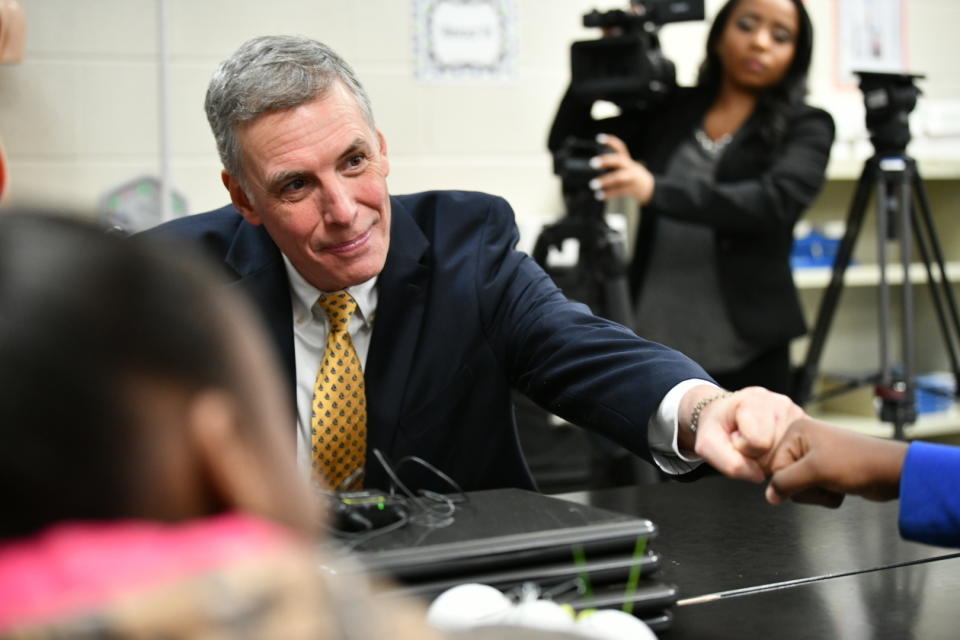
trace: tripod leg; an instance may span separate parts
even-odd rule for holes
[[[960,317],[954,292],[946,271],[942,248],[939,242],[921,177],[915,172],[913,178],[913,187],[917,202],[916,209],[920,215],[913,221],[917,244],[926,268],[929,288],[947,355],[954,378],[955,396],[960,385],[960,358],[957,345],[960,341]],[[935,277],[933,267],[934,262],[940,273]],[[947,318],[947,310],[950,314],[950,319]],[[927,240],[930,248],[928,251]]]
[[[948,322],[945,295],[945,291],[941,291],[940,286],[949,291],[950,283],[946,275],[945,267],[942,263],[938,264],[939,274],[935,274],[930,250],[927,245],[920,222],[914,220],[914,232],[918,249],[926,269],[928,280],[928,284],[938,323],[944,342],[951,369],[956,379],[960,379],[960,359],[958,355],[956,343],[957,338],[960,334],[960,329],[955,326],[952,333]]]
[[[563,233],[561,225],[556,224],[546,226],[542,229],[536,240],[532,255],[533,259],[545,270],[548,270],[548,263],[547,258],[552,247],[558,247],[563,239]]]
[[[802,406],[808,403],[811,396],[813,383],[817,376],[823,349],[842,290],[844,275],[852,257],[853,250],[860,232],[870,196],[870,187],[876,181],[878,172],[878,158],[872,157],[865,165],[857,186],[848,214],[845,233],[840,245],[833,269],[831,280],[824,294],[819,307],[817,318],[810,340],[804,363],[797,372],[792,393],[794,401]]]
[[[892,387],[893,372],[890,363],[890,291],[886,267],[889,263],[887,255],[887,241],[897,236],[897,230],[891,223],[889,215],[891,208],[899,209],[894,203],[897,195],[892,192],[894,186],[889,180],[890,176],[882,170],[878,176],[876,200],[877,245],[878,283],[877,289],[878,303],[878,353],[880,378],[880,386]],[[909,282],[905,271],[904,276],[904,286]]]
[[[894,439],[903,440],[905,436],[904,426],[916,422],[915,355],[915,308],[910,270],[912,259],[911,231],[913,218],[912,209],[912,179],[911,166],[905,162],[903,170],[897,174],[900,183],[890,185],[899,191],[894,202],[899,205],[896,210],[899,217],[894,222],[900,226],[897,232],[900,242],[900,254],[903,277],[901,288],[901,362],[899,371],[891,371],[890,384],[896,395],[895,402],[886,402],[882,405],[881,418],[891,422],[894,426]]]
[[[626,268],[627,261],[624,240],[618,232],[604,224],[596,230],[597,236],[597,263],[600,270],[599,277],[603,293],[603,304],[606,317],[631,329],[635,329]]]

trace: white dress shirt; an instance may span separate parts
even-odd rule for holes
[[[324,293],[306,281],[287,258],[283,256],[291,290],[296,378],[297,418],[297,455],[302,469],[308,474],[311,467],[311,437],[312,405],[315,381],[326,345],[329,321],[325,312],[315,303]],[[652,456],[657,465],[666,473],[675,475],[689,471],[699,465],[702,460],[681,454],[677,445],[679,404],[684,393],[693,386],[712,383],[702,380],[687,380],[676,385],[665,396],[648,424],[648,441]],[[347,289],[358,305],[358,309],[351,317],[348,328],[355,349],[364,368],[369,350],[377,303],[376,276],[370,280]]]

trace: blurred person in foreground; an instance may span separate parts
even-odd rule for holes
[[[310,548],[318,525],[317,512],[295,464],[288,405],[266,342],[247,307],[189,255],[164,245],[110,236],[87,224],[47,215],[8,213],[0,218],[0,473],[0,638],[147,638],[246,637],[255,638],[432,637],[415,607],[373,600],[363,577],[321,569],[339,566]]]
[[[772,476],[766,491],[767,500],[774,505],[789,499],[838,508],[847,493],[878,501],[899,499],[899,531],[905,539],[941,546],[960,547],[960,447],[917,441],[909,443],[867,436],[805,417],[792,424],[770,456],[767,465]]]

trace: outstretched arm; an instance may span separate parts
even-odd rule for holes
[[[839,506],[845,494],[856,494],[872,500],[889,500],[899,497],[900,477],[908,447],[906,443],[867,436],[805,417],[791,424],[764,465],[772,475],[765,497],[771,504],[779,504],[787,498],[834,507]]]

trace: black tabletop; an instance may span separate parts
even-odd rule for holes
[[[805,638],[847,640],[873,639],[878,640],[944,639],[960,637],[960,558],[947,558],[809,582],[787,588],[777,588],[676,607],[671,627],[659,634],[664,640],[770,638],[786,639]]]
[[[662,557],[662,579],[678,585],[681,603],[706,594],[836,576],[926,559],[958,556],[958,551],[902,541],[897,528],[898,503],[877,503],[850,496],[838,510],[790,502],[775,508],[764,501],[762,486],[715,476],[688,483],[673,482],[568,494],[559,497],[653,520],[660,533],[650,546]]]
[[[790,502],[775,508],[764,501],[763,486],[713,475],[690,483],[672,482],[567,494],[556,497],[652,521],[658,532],[649,544],[661,568],[637,588],[669,587],[667,613],[656,629],[667,640],[714,638],[776,638],[784,640],[803,638],[960,638],[960,551],[903,541],[897,529],[898,503],[877,503],[850,496],[838,510]],[[486,508],[498,523],[504,517],[515,519],[528,510],[511,504],[490,503]],[[641,617],[656,619],[661,603],[654,611],[643,610]],[[603,586],[604,593],[617,591],[619,582]]]

